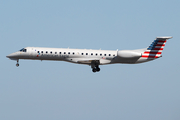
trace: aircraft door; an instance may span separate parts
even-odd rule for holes
[[[36,49],[32,48],[30,50],[30,56],[31,58],[35,58],[36,54]]]

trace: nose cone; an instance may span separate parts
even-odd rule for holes
[[[6,56],[8,58],[17,58],[19,55],[19,53],[15,52],[16,53],[12,53]]]

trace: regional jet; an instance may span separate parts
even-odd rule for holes
[[[55,48],[32,47],[27,47],[20,50],[14,53],[7,55],[6,57],[12,60],[16,60],[17,62],[16,66],[18,67],[19,65],[19,59],[23,59],[40,60],[46,60],[63,61],[80,64],[83,64],[91,66],[93,72],[99,72],[100,70],[99,65],[114,64],[118,63],[129,64],[133,64],[147,62],[162,57],[162,52],[164,48],[165,44],[167,40],[173,38],[171,37],[156,37],[156,38],[148,48],[132,50],[115,50],[117,51],[109,50],[95,50],[83,49]]]

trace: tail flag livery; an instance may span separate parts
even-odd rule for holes
[[[171,37],[157,37],[147,49],[142,55],[142,58],[157,58],[161,57],[162,52],[164,48],[165,44],[167,40],[173,38]]]

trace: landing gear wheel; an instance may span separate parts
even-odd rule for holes
[[[19,60],[18,58],[16,66],[18,67],[19,65]]]
[[[16,66],[18,67],[19,65],[17,62]]]
[[[99,65],[100,65],[99,61],[92,61],[91,65],[92,71],[92,72],[96,73],[94,72],[99,72],[100,70]]]
[[[94,72],[96,72],[96,69],[94,68],[91,70]]]
[[[100,70],[99,66],[98,68],[97,66],[96,71],[99,72]]]

